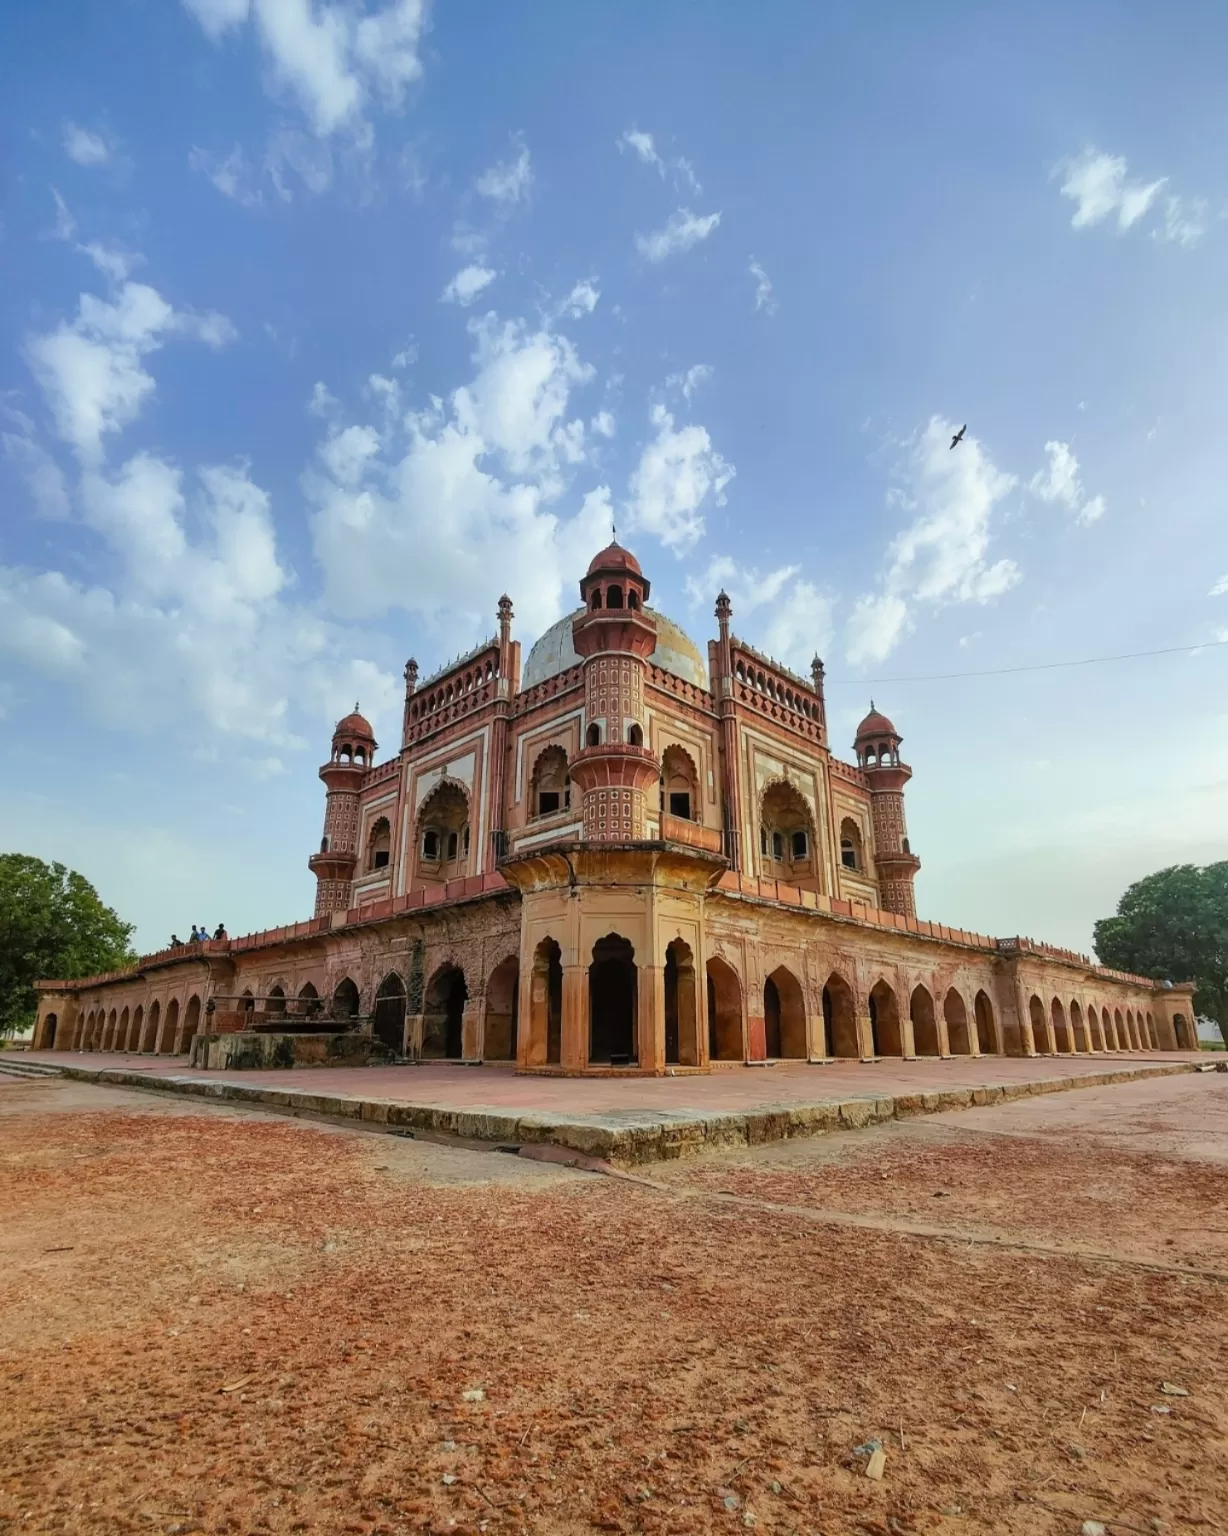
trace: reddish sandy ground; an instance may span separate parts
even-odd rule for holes
[[[1058,1536],[1097,1518],[1113,1533],[1228,1531],[1228,1076],[1189,1076],[1075,1093],[648,1169],[645,1179],[605,1177],[499,1155],[61,1081],[0,1081],[0,1529],[18,1532],[592,1532],[1002,1533]],[[859,1446],[874,1438],[887,1452],[883,1480],[868,1479]]]

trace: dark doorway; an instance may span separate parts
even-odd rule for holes
[[[337,984],[333,994],[332,1007],[333,1018],[339,1020],[349,1020],[358,1016],[360,1004],[360,998],[357,986],[353,980],[347,977]]]
[[[693,955],[689,946],[679,937],[667,947],[664,977],[666,1063],[695,1067],[699,1060],[699,1041],[696,1016],[696,985]]]
[[[404,1030],[406,1006],[405,985],[399,975],[393,973],[386,977],[377,991],[374,1016],[374,1030],[376,1037],[399,1057],[404,1054]]]
[[[468,994],[463,971],[457,966],[446,966],[436,973],[427,990],[424,1010],[422,1056],[426,1058],[461,1059],[463,1052],[463,1013]]]
[[[766,1051],[766,1057],[770,1060],[781,1057],[781,1007],[779,991],[774,980],[769,977],[764,983],[764,996]]]
[[[637,978],[633,947],[625,938],[611,934],[594,944],[592,964],[589,971],[590,993],[590,1062],[608,1062],[613,1065],[630,1064],[638,1059],[636,1034]]]
[[[57,1015],[53,1013],[46,1016],[43,1049],[53,1049],[55,1044],[57,1025]]]

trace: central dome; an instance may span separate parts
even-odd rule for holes
[[[681,628],[659,612],[646,607],[643,612],[655,619],[657,626],[657,645],[650,658],[652,663],[704,690],[709,687],[707,667],[700,650]],[[530,650],[521,679],[522,690],[530,688],[579,664],[581,660],[572,643],[572,626],[574,619],[587,611],[583,608],[578,608],[546,630]]]

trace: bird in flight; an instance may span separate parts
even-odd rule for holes
[[[952,449],[963,440],[967,428],[967,424],[963,424],[960,428],[953,436],[950,445],[950,449]]]

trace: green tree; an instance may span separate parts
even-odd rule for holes
[[[1116,915],[1095,923],[1094,945],[1102,964],[1158,979],[1195,983],[1194,1011],[1215,1020],[1228,1044],[1228,861],[1205,866],[1179,865],[1156,872],[1130,886],[1119,901]]]
[[[93,886],[82,876],[59,863],[49,864],[25,854],[0,854],[0,1037],[31,1023],[38,1005],[33,983],[40,978],[76,978],[119,968],[135,959],[129,944],[134,925],[123,922],[112,909],[104,905]]]

